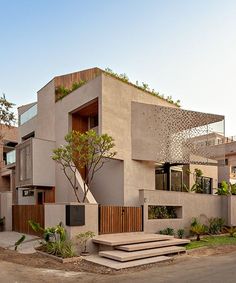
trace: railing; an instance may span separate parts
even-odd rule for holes
[[[16,161],[16,151],[14,150],[11,151],[6,154],[6,165],[14,164]]]
[[[34,105],[25,112],[20,115],[19,120],[19,125],[22,125],[37,115],[37,104]]]

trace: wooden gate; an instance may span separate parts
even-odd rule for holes
[[[143,216],[142,207],[135,207],[113,206],[100,206],[99,209],[99,233],[102,234],[116,233],[131,232],[138,232],[143,231]]]
[[[44,206],[42,205],[13,205],[12,208],[12,223],[13,231],[14,231],[27,234],[35,235],[39,236],[42,235],[42,232],[34,232],[28,223],[29,220],[32,220],[40,224],[40,226],[44,228]]]

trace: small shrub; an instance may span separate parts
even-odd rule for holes
[[[225,195],[227,196],[231,194],[230,189],[230,187],[226,181],[222,181],[220,186],[217,190],[216,194],[221,195]]]
[[[224,220],[221,218],[211,218],[207,221],[209,221],[209,233],[212,234],[218,234],[223,231],[222,230],[224,225]]]
[[[205,234],[208,231],[207,226],[200,223],[198,223],[193,226],[191,226],[190,231],[192,234],[197,236],[197,241],[200,241],[200,236]]]
[[[169,235],[174,236],[175,232],[174,234],[174,229],[169,227],[166,227],[168,228],[159,231],[160,234],[165,235]]]
[[[49,254],[55,255],[55,256],[63,258],[69,258],[75,256],[75,252],[74,251],[72,242],[68,240],[64,241],[63,241],[57,240],[59,241],[51,242],[46,242],[46,243],[42,245],[42,250]]]
[[[76,237],[80,243],[83,249],[82,253],[86,254],[87,252],[87,242],[88,240],[93,238],[95,235],[95,233],[91,231],[86,231],[88,232],[83,232],[78,234]]]
[[[154,206],[150,205],[152,206],[148,206],[148,218],[151,219],[166,219],[177,218],[177,215],[175,207],[171,206]]]
[[[232,227],[226,228],[227,233],[228,232],[230,236],[230,237],[234,237],[234,235],[236,232],[236,227],[230,226]]]
[[[177,232],[177,236],[181,239],[184,237],[185,231],[184,229],[178,229]]]

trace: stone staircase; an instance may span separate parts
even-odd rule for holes
[[[172,259],[171,255],[174,255],[186,252],[186,248],[183,246],[190,242],[189,240],[185,239],[177,239],[172,236],[163,235],[155,234],[147,234],[140,232],[135,233],[130,233],[114,234],[100,235],[94,238],[93,241],[95,244],[99,245],[99,253],[97,257],[91,257],[92,260],[87,260],[113,268],[120,267],[116,269],[124,268],[146,264],[167,261]],[[97,262],[93,260],[97,258]]]

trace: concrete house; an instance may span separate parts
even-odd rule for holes
[[[102,205],[125,206],[143,206],[144,231],[155,232],[159,229],[171,225],[175,228],[180,228],[186,226],[192,217],[205,213],[207,217],[222,217],[222,200],[213,194],[213,189],[217,187],[217,163],[214,159],[216,155],[213,148],[207,141],[209,136],[214,130],[224,132],[224,116],[185,110],[181,109],[174,103],[126,81],[98,68],[94,68],[61,76],[55,77],[37,92],[37,102],[19,107],[19,131],[18,144],[16,148],[16,191],[17,197],[16,204],[68,203],[75,201],[74,196],[69,184],[61,170],[51,158],[52,150],[65,143],[64,137],[71,129],[83,132],[89,129],[93,129],[99,133],[106,133],[112,136],[115,140],[117,155],[104,166],[94,180],[91,196],[88,196],[88,202],[96,202]],[[150,218],[150,209],[154,206],[159,206],[174,210],[176,219],[162,219],[157,221]],[[201,169],[203,173],[200,181],[202,185],[202,194],[184,192],[183,185],[191,187],[195,181],[191,172],[195,169]],[[63,88],[71,89],[70,94],[63,92]],[[73,90],[73,83],[80,84],[77,88]]]

